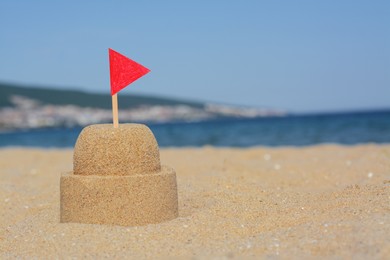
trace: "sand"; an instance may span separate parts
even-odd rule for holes
[[[390,259],[390,145],[366,145],[347,147],[332,145],[323,145],[303,148],[277,148],[219,149],[210,147],[181,149],[161,149],[161,163],[170,165],[176,170],[179,196],[179,218],[163,223],[137,227],[130,227],[67,223],[59,223],[59,182],[61,173],[72,170],[73,150],[48,150],[8,148],[0,150],[0,217],[0,258],[88,258],[159,258],[176,256],[187,258],[231,258],[240,259],[244,257],[297,259],[313,257],[355,259]]]
[[[138,124],[120,124],[116,129],[110,124],[97,124],[85,127],[80,134],[75,144],[73,160],[73,171],[62,174],[60,182],[60,222],[64,223],[107,224],[126,226],[137,226],[161,223],[178,217],[178,197],[176,175],[174,169],[165,165],[161,167],[158,144],[152,132],[146,125]]]
[[[146,125],[138,124],[120,124],[118,128],[112,127],[112,124],[96,124],[85,127],[80,134],[77,140],[74,150],[74,173],[78,175],[122,176],[158,173],[161,169],[158,144],[152,132]]]

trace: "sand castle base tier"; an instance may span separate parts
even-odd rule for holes
[[[123,176],[100,176],[96,175],[86,176],[73,174],[73,172],[63,174],[60,181],[61,211],[61,222],[71,222],[95,224],[111,224],[127,226],[136,226],[162,222],[170,220],[178,217],[178,205],[176,175],[173,169],[164,165],[158,173]]]

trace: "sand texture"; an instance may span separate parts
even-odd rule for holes
[[[78,175],[106,175],[110,176],[117,175],[152,174],[160,171],[160,160],[158,144],[152,132],[147,126],[140,124],[120,124],[118,128],[114,128],[111,124],[96,124],[85,127],[79,136],[74,149],[74,173]]]
[[[90,175],[86,176],[73,174],[73,172],[66,173],[61,176],[60,186],[61,212],[60,219],[62,223],[69,222],[95,224],[113,224],[125,226],[136,226],[143,225],[171,220],[178,217],[178,204],[176,175],[174,169],[163,165],[161,172],[153,174],[122,176],[102,176]]]
[[[366,145],[347,147],[331,145],[302,148],[276,148],[220,149],[207,147],[196,149],[162,149],[160,156],[163,163],[171,166],[176,170],[179,199],[179,217],[167,222],[136,227],[67,223],[60,223],[60,174],[73,168],[73,150],[0,149],[0,217],[0,259],[7,259],[16,257],[53,259],[62,258],[78,258],[151,259],[175,256],[194,259],[213,258],[225,259],[229,258],[242,259],[243,257],[297,259],[317,257],[339,259],[390,259],[390,146]]]
[[[97,124],[84,127],[77,140],[74,151],[74,166],[73,171],[63,173],[60,180],[60,222],[65,223],[70,222],[92,224],[109,224],[127,226],[137,226],[149,224],[154,224],[178,218],[178,201],[176,175],[174,170],[167,166],[161,167],[158,144],[152,132],[146,125],[138,124],[122,124],[116,129],[110,124]]]

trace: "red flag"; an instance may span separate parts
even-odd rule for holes
[[[111,91],[111,95],[115,94],[133,82],[146,74],[151,71],[149,69],[141,65],[119,53],[109,48],[110,77]]]

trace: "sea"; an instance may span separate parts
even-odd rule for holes
[[[380,144],[390,144],[390,110],[380,111],[345,113],[299,115],[293,115],[281,117],[267,117],[248,119],[223,119],[210,121],[198,122],[154,123],[147,124],[155,135],[160,147],[199,147],[206,146],[229,147],[242,147],[265,146],[273,147],[280,146],[307,146],[328,143],[350,145],[373,143]],[[75,128],[55,128],[13,131],[0,133],[0,147],[29,147],[52,148],[73,148],[77,138],[82,129],[80,126]]]

